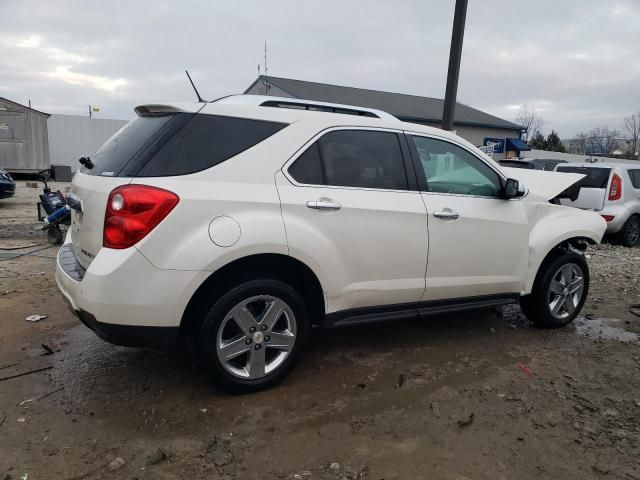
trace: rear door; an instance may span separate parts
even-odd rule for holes
[[[578,208],[599,211],[603,208],[606,199],[610,179],[611,169],[604,167],[594,167],[572,166],[559,165],[557,171],[561,172],[578,173],[586,175],[586,177],[578,183],[580,190],[578,198],[574,201],[566,198],[559,199],[561,204]]]
[[[418,302],[424,292],[428,245],[426,212],[423,202],[415,186],[415,176],[412,170],[407,175],[407,166],[412,169],[405,139],[396,131],[348,128],[329,131],[312,140],[299,155],[291,160],[276,177],[290,253],[313,267],[316,272],[323,272],[328,313],[353,308]]]

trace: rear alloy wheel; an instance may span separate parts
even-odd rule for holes
[[[589,270],[583,255],[573,252],[563,252],[555,254],[544,261],[537,275],[531,294],[521,298],[520,302],[524,315],[537,325],[549,328],[556,328],[564,326],[571,322],[576,317],[583,306],[588,292],[589,280]]]
[[[301,345],[307,338],[309,331],[308,315],[302,298],[291,286],[277,280],[266,279],[246,282],[232,289],[222,296],[209,311],[202,325],[198,340],[200,357],[215,383],[230,391],[237,393],[251,392],[270,387],[283,378],[293,367],[299,355]]]
[[[640,217],[634,215],[628,219],[620,233],[620,237],[623,244],[628,247],[632,247],[640,245]]]
[[[241,301],[227,314],[218,330],[216,349],[219,360],[227,372],[240,378],[261,379],[278,368],[290,354],[296,341],[296,319],[290,307],[282,300],[270,295],[260,295]]]

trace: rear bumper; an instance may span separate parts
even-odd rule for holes
[[[630,209],[623,204],[618,205],[605,205],[604,209],[597,213],[604,215],[610,215],[614,216],[614,219],[608,222],[606,232],[608,234],[614,234],[620,231],[624,226],[628,219],[632,213]]]
[[[172,350],[176,348],[179,331],[179,327],[157,327],[137,326],[110,324],[97,321],[95,317],[90,313],[83,310],[73,312],[81,321],[85,325],[91,329],[100,338],[112,344],[130,347],[142,347],[163,350]]]
[[[205,272],[182,271],[157,269],[135,248],[123,250],[101,249],[86,270],[77,264],[71,243],[71,234],[57,254],[56,281],[65,300],[75,315],[101,338],[116,345],[169,349],[175,347],[182,315],[191,296],[206,276]]]

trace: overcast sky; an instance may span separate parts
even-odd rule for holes
[[[102,118],[131,118],[133,106],[147,102],[194,99],[183,71],[188,67],[203,97],[210,98],[244,91],[256,77],[258,63],[263,63],[264,40],[268,41],[269,75],[444,98],[454,0],[336,1],[273,0],[269,1],[134,1],[0,0],[2,16],[0,95],[24,104],[31,98],[33,107],[51,113],[86,114],[88,104],[99,106]],[[546,129],[555,128],[564,139],[582,130],[606,124],[620,129],[623,117],[640,108],[640,0],[469,0],[458,101],[512,121],[523,103],[536,108],[546,121]]]

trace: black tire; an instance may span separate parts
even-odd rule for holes
[[[198,357],[201,364],[209,375],[214,384],[231,393],[250,393],[269,388],[281,381],[294,367],[310,334],[310,322],[307,307],[301,295],[289,285],[278,280],[270,279],[259,279],[244,282],[232,288],[218,298],[208,311],[200,327],[196,341]],[[220,329],[226,329],[225,320],[233,308],[250,298],[268,296],[283,301],[293,314],[295,325],[295,337],[293,346],[284,360],[272,371],[259,378],[242,378],[230,372],[221,361],[218,356],[218,345]],[[263,339],[252,345],[256,348],[258,343],[265,346],[263,356],[268,351],[267,336],[267,331]],[[254,351],[248,351],[245,355],[252,355]],[[245,335],[239,331],[238,336]]]
[[[47,229],[47,238],[48,242],[52,245],[61,245],[63,240],[63,236],[62,232],[59,227],[52,225]]]
[[[636,215],[632,215],[627,221],[623,227],[619,234],[619,239],[622,244],[627,247],[632,247],[640,245],[640,216]]]
[[[521,297],[520,302],[521,308],[525,316],[537,326],[545,328],[560,328],[572,322],[581,310],[587,297],[590,279],[588,267],[584,255],[569,251],[560,250],[551,254],[542,264],[537,274],[531,294]],[[583,281],[582,294],[576,305],[572,295],[569,304],[574,306],[573,311],[562,318],[557,317],[567,311],[553,315],[550,302],[555,296],[550,290],[552,282],[563,266],[567,266],[572,263],[581,271]]]

